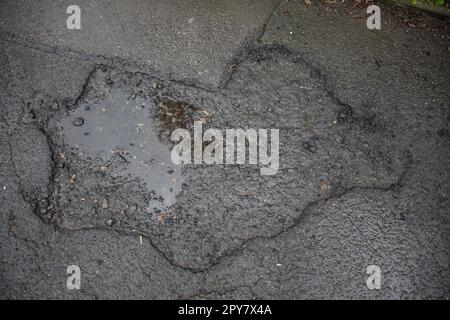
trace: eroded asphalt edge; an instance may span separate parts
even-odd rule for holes
[[[278,233],[267,237],[260,237],[246,241],[243,246],[220,257],[216,262],[206,269],[198,270],[188,268],[178,265],[166,256],[165,256],[163,252],[159,251],[157,247],[152,245],[173,267],[183,269],[181,270],[196,273],[202,273],[210,271],[213,266],[219,266],[224,258],[231,257],[243,251],[245,247],[254,241],[270,239],[276,238],[278,236],[300,224],[301,222],[310,210],[318,205],[324,204],[330,200],[344,196],[348,193],[354,191],[358,191],[359,188],[350,188],[352,189],[345,190],[330,197],[324,201],[320,201],[316,203],[311,203],[305,211],[301,214],[299,219],[292,225],[289,228]],[[377,188],[366,188],[369,190],[374,190],[389,191],[401,185],[403,177],[407,173],[404,173],[398,181],[390,186]],[[94,66],[86,80],[80,93],[75,100],[75,102],[79,100],[81,96],[83,96],[86,85],[89,81],[91,75],[99,66]],[[312,70],[312,74],[316,74],[319,79],[323,79],[324,72],[319,68]],[[334,97],[336,103],[345,107],[349,105],[338,100],[338,98]],[[27,243],[31,242],[34,246],[40,247],[37,243],[32,240],[25,240],[26,238],[21,239]],[[84,233],[86,230],[71,231],[63,230],[57,230],[64,233],[69,232],[73,232],[77,233],[80,232]],[[329,90],[328,93],[332,97],[334,96],[333,91]],[[211,291],[205,290],[209,292],[218,292],[221,290],[213,290]],[[226,292],[230,290],[234,292],[236,288],[233,289],[225,290]],[[18,180],[21,177],[15,172]],[[19,188],[20,194],[25,194]],[[187,296],[197,296],[193,293]],[[9,143],[9,147],[12,148],[10,140]],[[223,86],[226,86],[227,81],[225,81]],[[246,284],[243,288],[249,288]],[[200,291],[205,291],[204,289],[200,289]],[[50,138],[46,135],[47,140]],[[231,73],[229,77],[231,80]],[[260,36],[264,34],[262,32]],[[100,230],[104,231],[106,230],[102,229]]]

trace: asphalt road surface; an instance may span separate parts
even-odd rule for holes
[[[0,297],[4,299],[219,299],[448,299],[450,294],[449,250],[450,166],[450,62],[448,25],[444,21],[381,4],[382,30],[369,30],[366,25],[366,7],[352,2],[306,4],[302,1],[245,0],[217,1],[76,1],[81,10],[81,30],[67,29],[67,10],[72,1],[5,1],[0,1]],[[191,129],[193,121],[202,121],[205,128],[279,129],[279,172],[262,176],[259,167],[251,164],[231,165],[206,164],[174,165],[171,160],[170,132],[179,127]],[[67,266],[77,265],[81,272],[80,290],[67,288]],[[369,290],[367,266],[379,266],[381,287]]]

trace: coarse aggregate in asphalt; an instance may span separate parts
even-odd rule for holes
[[[382,30],[367,30],[364,6],[309,4],[299,1],[208,1],[134,1],[133,6],[117,1],[78,2],[82,12],[82,30],[68,30],[65,25],[67,3],[2,1],[0,5],[0,132],[0,238],[0,297],[4,299],[178,299],[182,298],[279,299],[448,299],[450,283],[449,263],[450,121],[448,32],[436,18],[425,18],[429,28],[409,26],[390,5],[382,4]],[[170,158],[170,132],[179,127],[191,129],[193,121],[202,121],[205,129],[254,128],[280,129],[280,167],[276,175],[263,176],[256,165],[174,165]],[[67,290],[66,267],[78,264],[82,273],[81,290]],[[368,290],[366,266],[378,265],[383,275],[380,290]]]

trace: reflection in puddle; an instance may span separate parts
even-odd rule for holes
[[[158,129],[150,112],[151,101],[139,98],[134,100],[129,100],[128,95],[120,91],[114,91],[105,95],[104,99],[96,103],[82,105],[60,121],[60,125],[65,143],[76,149],[87,158],[109,161],[115,155],[119,155],[126,164],[123,169],[119,169],[117,174],[141,178],[151,193],[152,199],[148,206],[149,212],[158,213],[164,210],[175,202],[175,197],[181,190],[182,183],[181,168],[172,163],[170,155],[170,146],[161,142],[158,133]]]

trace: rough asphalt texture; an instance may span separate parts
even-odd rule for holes
[[[82,11],[82,30],[68,30],[65,25],[67,1],[0,2],[0,102],[0,172],[1,299],[74,298],[261,298],[274,299],[348,298],[365,299],[431,298],[446,299],[450,296],[449,249],[450,168],[449,57],[446,34],[411,28],[395,19],[383,19],[382,31],[368,31],[365,21],[318,4],[307,7],[303,2],[243,1],[135,1],[133,5],[120,1],[77,2]],[[209,115],[204,126],[214,128],[280,128],[280,171],[274,176],[261,176],[256,166],[183,166],[183,188],[173,205],[154,216],[145,211],[152,195],[140,179],[118,174],[130,164],[123,156],[100,159],[87,158],[66,143],[60,127],[60,119],[81,108],[101,104],[109,93],[120,91],[132,99],[146,99],[149,114],[157,116],[161,100],[184,102]],[[66,289],[66,268],[74,263],[82,269],[81,291]],[[382,289],[367,289],[365,267],[375,264],[382,270]],[[365,8],[360,8],[360,15],[365,17]]]

